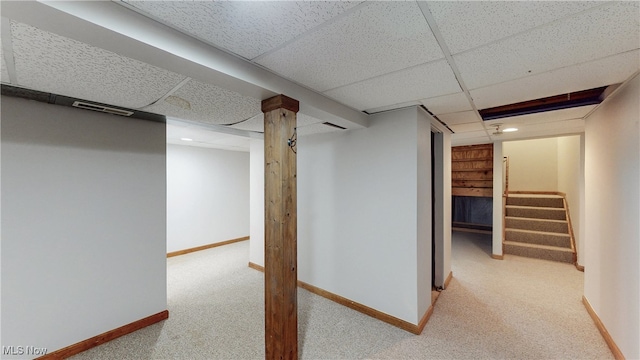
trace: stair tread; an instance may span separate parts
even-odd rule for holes
[[[574,253],[573,249],[564,247],[560,247],[545,245],[534,244],[517,242],[509,241],[504,241],[504,245],[508,245],[526,247],[531,248],[535,248],[560,251]]]
[[[566,220],[545,219],[533,218],[526,217],[522,217],[506,216],[505,219],[510,219],[525,220],[538,221],[545,222],[564,223],[568,223],[568,221]]]
[[[540,194],[530,193],[532,194],[526,193],[512,193],[510,192],[508,196],[510,197],[527,198],[545,198],[560,199],[564,198],[560,195],[544,194]]]
[[[523,209],[532,209],[541,210],[560,211],[565,211],[565,209],[564,208],[556,207],[542,207],[536,206],[518,205],[506,205],[506,208]]]
[[[567,233],[550,232],[533,230],[529,230],[512,228],[505,228],[506,231],[510,231],[535,234],[545,235],[549,235],[566,237],[570,238],[570,235]]]

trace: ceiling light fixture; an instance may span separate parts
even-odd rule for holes
[[[501,131],[503,132],[514,132],[518,131],[518,128],[512,127],[508,128],[506,128]]]
[[[180,139],[180,140],[189,142],[194,140],[192,138],[188,138],[184,137]]]

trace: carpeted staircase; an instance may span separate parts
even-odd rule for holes
[[[576,263],[576,254],[572,243],[564,200],[561,196],[549,195],[528,195],[508,195],[506,207],[504,253],[521,256],[570,263]]]

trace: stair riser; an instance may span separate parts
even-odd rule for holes
[[[506,228],[528,230],[550,232],[568,234],[568,227],[566,222],[562,223],[546,221],[537,221],[525,219],[511,218],[506,218]]]
[[[546,209],[524,208],[506,208],[506,216],[518,217],[529,218],[546,219],[559,220],[566,220],[566,214],[564,209],[558,209],[552,208]]]
[[[541,207],[564,208],[563,198],[540,198],[534,197],[530,198],[524,197],[507,197],[507,205],[528,206]]]
[[[548,249],[543,249],[517,246],[505,244],[504,250],[506,254],[514,255],[532,258],[570,263],[574,263],[573,254],[574,253],[562,251],[556,251]]]
[[[570,238],[565,235],[560,235],[531,233],[527,233],[515,231],[506,230],[506,241],[509,241],[525,243],[541,245],[555,246],[558,247],[571,248]]]

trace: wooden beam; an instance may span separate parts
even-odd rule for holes
[[[265,177],[265,339],[266,359],[298,359],[297,328],[297,205],[295,128],[299,102],[283,95],[278,95],[262,102],[262,109],[264,115]]]

